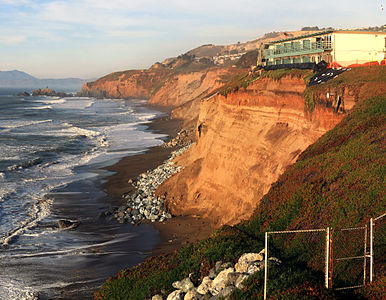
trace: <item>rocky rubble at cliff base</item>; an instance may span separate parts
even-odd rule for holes
[[[170,158],[165,161],[159,166],[152,171],[148,171],[139,175],[136,180],[128,180],[135,187],[136,191],[130,194],[126,194],[122,196],[127,202],[115,210],[110,210],[104,213],[105,216],[110,215],[120,223],[130,222],[130,223],[135,224],[142,220],[149,220],[153,222],[157,221],[162,222],[172,217],[172,215],[166,211],[164,204],[164,197],[155,197],[155,191],[161,183],[174,174],[181,171],[182,167],[176,165],[173,161],[173,159],[181,154],[191,146],[191,144],[172,152]]]
[[[166,300],[202,300],[229,299],[229,297],[235,289],[241,289],[244,287],[244,283],[250,276],[264,268],[264,257],[265,251],[264,249],[258,253],[246,253],[242,254],[235,265],[230,262],[217,261],[215,265],[196,287],[195,286],[190,276],[180,281],[176,281],[172,285],[176,290],[169,294],[166,298]],[[268,262],[270,267],[281,264],[280,260],[274,257],[269,257]],[[153,300],[160,300],[164,299],[162,295],[158,294],[150,298]]]
[[[191,128],[189,129],[184,129],[178,132],[176,137],[167,142],[165,142],[162,146],[166,148],[183,147],[189,145],[193,143],[194,129],[195,128]]]

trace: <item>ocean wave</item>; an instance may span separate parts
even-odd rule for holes
[[[1,288],[0,291],[0,299],[9,299],[30,300],[39,300],[38,293],[36,292],[24,282],[19,279],[10,278],[5,274],[0,277],[0,284]]]
[[[53,121],[51,120],[47,120],[31,121],[7,120],[5,121],[0,121],[0,132],[8,132],[13,129],[20,128],[33,125],[48,123],[50,123]]]
[[[131,239],[136,235],[132,234],[125,234],[117,238],[112,239],[105,242],[83,245],[82,246],[72,247],[65,249],[50,251],[41,251],[37,252],[29,253],[10,254],[0,255],[0,258],[22,258],[41,257],[50,256],[63,255],[67,254],[69,255],[82,254],[83,256],[88,255],[99,255],[112,254],[112,252],[106,252],[102,250],[95,251],[95,248],[103,247],[114,244],[121,243]],[[53,231],[62,231],[57,228]],[[126,251],[125,254],[129,254]]]
[[[63,129],[62,128],[61,132],[70,133],[74,134],[78,136],[82,136],[93,137],[101,135],[101,132],[94,130],[82,128],[72,125],[74,124],[67,123],[63,123],[63,127],[64,126],[68,127]]]
[[[34,203],[30,212],[30,216],[22,221],[12,230],[3,234],[0,238],[0,248],[4,248],[6,246],[14,239],[19,236],[27,230],[28,230],[35,226],[41,220],[49,214],[51,205],[53,200],[47,199],[43,201],[38,201]]]
[[[26,107],[25,109],[42,110],[40,109],[52,109],[52,106],[50,105],[44,105],[46,106],[34,107]]]
[[[67,100],[63,98],[59,98],[61,99],[44,99],[31,101],[36,103],[53,104],[61,104],[67,102]]]
[[[60,103],[56,103],[53,108],[68,109],[83,110],[91,107],[95,102],[96,101],[90,98],[81,99],[79,98],[68,98],[67,97],[66,102]]]
[[[138,113],[136,114],[132,114],[135,116],[140,120],[145,122],[149,122],[150,121],[158,116],[158,114],[153,114],[145,113],[147,114]]]
[[[34,158],[32,159],[17,163],[7,167],[6,171],[10,171],[17,170],[26,169],[31,167],[42,163],[42,159],[40,158]]]

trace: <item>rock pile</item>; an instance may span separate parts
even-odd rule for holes
[[[172,285],[176,290],[167,296],[166,300],[187,300],[216,299],[229,299],[229,297],[236,288],[241,289],[244,287],[243,283],[253,274],[263,269],[264,267],[264,249],[258,253],[246,253],[241,256],[235,265],[229,262],[225,262],[220,261],[216,262],[215,267],[210,270],[208,276],[204,277],[201,283],[196,288],[189,277],[182,280],[174,282]],[[272,257],[269,260],[269,266],[281,264],[281,261],[276,258]],[[161,300],[164,298],[160,295],[154,295],[151,300]]]
[[[133,193],[122,196],[128,201],[123,205],[121,206],[115,211],[111,212],[106,212],[105,215],[112,213],[113,217],[117,219],[119,223],[130,222],[133,224],[146,219],[150,220],[153,222],[157,221],[162,222],[173,216],[165,210],[164,203],[164,198],[158,197],[155,196],[155,191],[161,183],[167,179],[172,175],[180,171],[183,168],[180,166],[176,166],[172,159],[178,156],[190,147],[192,145],[189,145],[172,152],[170,158],[168,159],[154,170],[143,173],[138,176],[137,180],[129,180],[137,190]]]
[[[168,142],[166,142],[162,145],[166,148],[172,148],[178,146],[186,146],[192,144],[192,138],[194,129],[184,129],[179,132],[178,132],[176,137],[172,139]]]

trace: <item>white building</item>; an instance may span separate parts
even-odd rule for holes
[[[323,60],[329,63],[336,63],[344,67],[354,64],[362,64],[368,62],[377,61],[379,62],[386,59],[386,32],[375,32],[351,30],[332,30],[328,31],[323,31],[291,38],[274,41],[264,45],[264,49],[261,56],[261,62],[266,65],[277,65],[291,63],[316,62],[317,63]]]

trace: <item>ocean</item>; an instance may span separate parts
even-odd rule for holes
[[[162,143],[167,136],[149,131],[146,124],[163,113],[146,108],[144,100],[101,99],[82,97],[22,97],[14,96],[15,91],[2,89],[0,93],[0,299],[91,299],[94,291],[107,277],[116,274],[121,267],[134,265],[142,261],[159,240],[158,234],[152,227],[144,225],[136,227],[128,224],[122,225],[103,219],[97,219],[97,214],[106,210],[115,203],[101,190],[106,177],[112,174],[103,168],[116,162],[125,156],[138,154]],[[59,218],[80,221],[81,225],[75,230],[60,230],[57,225]]]

